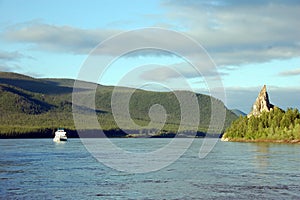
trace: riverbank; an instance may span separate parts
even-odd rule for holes
[[[215,138],[219,138],[223,135],[219,134],[208,134],[204,132],[200,131],[196,132],[192,132],[186,131],[181,133],[167,132],[155,133],[157,132],[145,132],[141,133],[140,131],[136,130],[123,130],[119,129],[101,130],[96,129],[82,130],[77,130],[69,129],[65,128],[68,138],[102,138],[106,137],[111,138],[175,138],[173,137],[182,138],[193,138],[191,137],[202,138],[206,137]],[[17,139],[48,138],[53,138],[55,134],[56,129],[47,128],[43,129],[39,129],[33,130],[26,132],[16,132],[0,133],[0,139]]]
[[[254,143],[276,143],[293,144],[300,144],[300,140],[299,139],[291,140],[286,140],[270,139],[252,139],[254,140],[248,139],[241,139],[243,138],[236,139],[238,138],[234,139],[230,139],[226,138],[227,139],[221,139],[221,141],[228,142],[237,142]]]

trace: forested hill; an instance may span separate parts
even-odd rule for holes
[[[72,96],[74,80],[70,79],[38,79],[14,73],[0,72],[0,137],[52,137],[53,131],[59,127],[66,128],[71,135],[76,136],[76,130],[74,124],[72,112]],[[171,92],[157,92],[137,90],[131,97],[129,109],[131,116],[135,122],[142,127],[148,125],[150,121],[148,113],[151,106],[155,104],[160,104],[166,109],[167,115],[167,120],[165,125],[162,130],[158,131],[154,129],[150,130],[145,130],[142,128],[139,130],[134,130],[129,126],[125,128],[131,131],[133,136],[137,135],[150,134],[154,136],[173,136],[177,131],[181,119],[180,106],[176,96]],[[111,109],[111,95],[114,87],[97,85],[96,96],[95,102],[98,120],[102,128],[108,136],[127,136],[119,128],[116,124]],[[226,109],[226,119],[224,128],[228,127],[232,121],[238,117],[235,114],[227,109],[221,101],[206,95],[200,94],[196,94],[199,104],[200,112],[199,135],[204,135],[210,122],[211,100],[217,104],[218,110]],[[77,92],[87,93],[90,92],[88,88],[79,88]],[[87,130],[94,131],[99,127],[86,127]],[[87,119],[90,117],[87,111],[82,113]],[[126,92],[126,88],[117,88],[121,91]],[[81,108],[88,111],[91,108]]]

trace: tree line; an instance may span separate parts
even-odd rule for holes
[[[232,139],[259,140],[284,140],[289,141],[296,140],[300,140],[300,114],[298,109],[289,108],[285,111],[276,107],[269,112],[264,112],[258,117],[253,116],[249,117],[245,116],[241,116],[231,124],[231,126],[225,131],[224,138]]]

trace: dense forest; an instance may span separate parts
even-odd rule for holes
[[[236,120],[232,124],[226,131],[223,137],[224,140],[235,141],[275,141],[296,142],[300,142],[300,115],[298,109],[294,109],[290,108],[285,111],[276,107],[269,112],[264,112],[259,116],[253,116],[249,117],[245,116],[241,116]]]
[[[75,137],[76,131],[73,118],[72,101],[72,96],[74,80],[68,79],[38,79],[14,73],[0,72],[0,138],[17,137],[51,137],[56,129],[60,127],[64,128]],[[136,124],[140,126],[139,131],[128,125],[125,129],[135,135],[173,136],[177,132],[181,118],[180,105],[174,92],[157,92],[141,90],[136,90],[131,97],[129,107],[131,117]],[[108,86],[97,85],[95,100],[96,112],[99,124],[104,132],[110,136],[126,136],[118,126],[115,121],[111,107],[111,97],[114,87]],[[234,113],[227,109],[221,101],[209,96],[201,94],[195,94],[199,104],[200,114],[200,118],[198,130],[198,136],[205,135],[209,126],[211,114],[211,104],[214,103],[219,111],[225,110],[226,114],[224,129],[228,127],[237,117]],[[156,130],[155,126],[145,129],[150,122],[149,111],[150,107],[156,104],[160,104],[165,108],[167,116],[166,122],[161,130]],[[89,121],[93,108],[89,107],[83,107],[77,110],[84,120]],[[82,93],[82,101],[90,101],[89,97],[92,92],[89,88],[76,88],[76,92]],[[99,129],[99,127],[89,125],[84,129],[91,131]],[[128,88],[117,88],[120,92],[126,94]],[[187,125],[182,134],[189,135],[189,128]],[[192,92],[180,91],[184,95],[192,95]]]

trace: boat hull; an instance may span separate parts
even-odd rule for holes
[[[60,141],[67,141],[67,138],[60,138]]]
[[[67,138],[60,138],[57,137],[53,138],[53,140],[54,142],[67,141]]]

